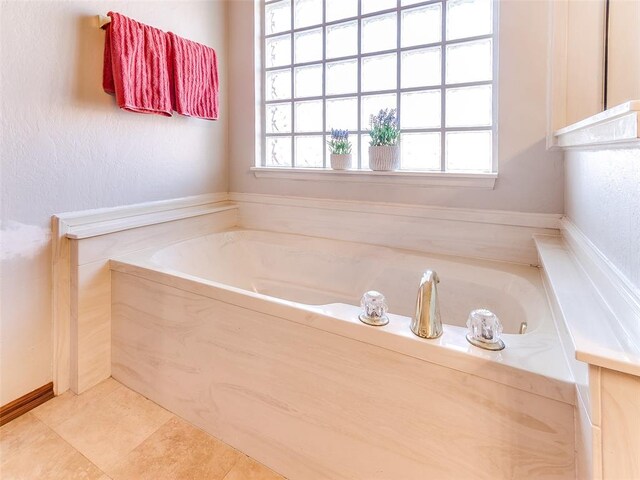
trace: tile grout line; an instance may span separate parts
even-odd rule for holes
[[[134,390],[130,389],[147,400],[160,408],[162,408],[168,412],[173,416],[170,418],[142,441],[138,445],[125,455],[126,456],[137,448],[165,425],[174,419],[182,421],[211,438],[222,443],[232,449],[239,454],[237,459],[235,461],[225,473],[221,480],[225,480],[231,472],[239,463],[247,458],[258,461],[219,438],[207,432],[198,426],[186,419],[174,413]],[[130,388],[119,382],[119,384],[128,389]],[[262,462],[257,462],[262,465]]]
[[[225,472],[223,478],[222,476],[221,480],[225,480],[229,475],[242,460],[244,460],[244,457],[247,457],[247,455],[231,446],[225,442],[224,443],[235,450],[240,453],[240,454],[236,460],[229,469]],[[216,437],[211,436],[215,439]]]
[[[118,465],[133,451],[137,448],[171,420],[177,416],[151,400],[145,396],[131,389],[111,376],[102,381],[110,379],[117,383],[118,386],[103,396],[97,397],[89,401],[85,408],[99,401],[105,401],[120,390],[125,389],[130,391],[138,395],[147,401],[164,410],[171,414],[169,418],[145,437],[130,450],[123,454],[122,458],[118,458],[112,468]],[[98,469],[104,475],[112,479],[109,473],[99,467],[62,436],[56,429],[74,419],[74,415],[67,418],[55,427],[51,426],[41,419],[33,412],[33,417],[44,425],[67,444]],[[79,397],[91,390],[90,389],[78,395],[71,392],[74,396]]]
[[[77,454],[87,462],[87,466],[92,466],[100,476],[100,480],[113,480],[112,476],[109,472],[117,470],[118,466],[125,462],[128,456],[146,442],[160,430],[173,421],[177,420],[185,423],[210,438],[224,445],[228,448],[234,451],[237,455],[234,461],[222,474],[219,480],[225,480],[245,462],[254,462],[274,473],[281,476],[278,472],[274,471],[252,457],[234,447],[216,436],[210,434],[204,430],[179,416],[174,414],[152,400],[126,386],[112,377],[109,377],[119,385],[111,391],[99,397],[96,397],[86,404],[89,406],[100,400],[104,401],[117,392],[122,389],[128,390],[138,395],[152,404],[170,414],[169,418],[142,439],[132,448],[118,457],[106,470],[99,466],[61,435],[56,429],[74,418],[74,415],[67,418],[55,427],[51,426],[43,419],[38,417],[34,412],[30,412],[26,415],[37,423],[45,427],[46,431],[51,432],[56,439],[61,440],[64,445],[70,447],[71,451]],[[83,394],[78,395],[72,394],[79,397]]]
[[[204,430],[190,421],[166,409],[164,409],[170,412],[174,416],[172,417],[177,419],[184,422],[193,428],[216,440],[217,441],[222,443],[235,451],[239,453],[238,459],[232,464],[228,471],[225,472],[221,480],[225,480],[225,479],[229,474],[237,465],[239,462],[245,458],[253,458],[244,453],[228,443]],[[160,405],[145,397],[150,401],[161,408],[165,408]]]
[[[94,398],[88,402],[85,408],[93,404],[99,400],[104,400],[108,398],[116,392],[120,388],[125,386],[116,380],[111,376],[92,387],[80,394],[76,394],[70,390],[68,390],[62,394],[54,397],[51,401],[56,399],[60,397],[66,393],[69,393],[75,397],[80,397],[99,385],[104,382],[110,379],[114,380],[118,385],[118,386],[103,396]],[[64,424],[70,420],[74,418],[74,415],[70,416],[62,421],[55,427],[47,423],[46,420],[40,418],[37,413],[37,408],[31,412],[39,420],[57,433],[56,429]]]
[[[168,410],[152,401],[146,397],[130,389],[128,389],[135,393],[141,396],[158,407],[161,408],[171,414],[169,418],[150,433],[137,444],[132,448],[126,452],[119,458],[114,462],[110,469],[115,471],[118,466],[133,452],[137,449],[144,443],[152,436],[156,433],[168,423],[178,417]],[[112,478],[108,472],[103,472],[110,478]],[[129,388],[119,382],[118,382],[118,383],[127,389]]]
[[[98,466],[87,457],[75,447],[70,443],[56,431],[46,423],[35,415],[32,415],[35,420],[43,425],[49,430],[58,438],[64,443],[69,446],[72,450],[78,454],[83,458],[90,464],[96,468],[102,475],[105,475],[111,479],[111,477]],[[31,412],[28,412],[27,415],[31,414]]]

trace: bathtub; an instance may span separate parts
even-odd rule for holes
[[[575,478],[573,409],[575,388],[546,298],[539,271],[535,267],[422,253],[348,242],[279,233],[236,229],[193,239],[159,249],[150,249],[112,260],[112,370],[114,378],[292,479]],[[437,271],[441,281],[438,286],[444,334],[432,341],[413,336],[409,328],[421,273],[428,268]],[[487,352],[469,344],[465,339],[467,314],[474,308],[488,308],[497,314],[504,326],[505,351]],[[367,326],[358,320],[360,296],[367,290],[378,290],[388,298],[390,323],[382,327]],[[522,322],[527,323],[527,332],[519,335]]]

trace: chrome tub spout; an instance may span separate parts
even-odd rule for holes
[[[442,335],[443,331],[440,315],[437,287],[439,279],[435,271],[427,269],[424,273],[420,282],[418,292],[416,304],[416,311],[411,323],[411,329],[414,334],[420,337],[430,339],[438,338]]]

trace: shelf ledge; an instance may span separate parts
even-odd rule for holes
[[[575,226],[568,226],[565,220],[562,236],[533,235],[545,276],[549,286],[549,294],[559,306],[559,321],[564,322],[572,343],[576,360],[633,375],[640,376],[640,345],[638,341],[638,333],[628,326],[634,322],[640,305],[630,292],[627,280],[611,272],[600,273],[611,269],[605,256],[577,236]],[[584,263],[585,258],[592,257],[600,256],[597,265],[590,267]],[[600,274],[597,280],[589,274],[595,271]]]
[[[630,144],[637,145],[640,141],[640,100],[634,100],[614,107],[556,131],[554,135],[556,146],[564,148],[605,145],[623,145]]]

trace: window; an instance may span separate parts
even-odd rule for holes
[[[263,2],[263,144],[263,155],[258,167],[326,168],[330,160],[326,141],[331,128],[350,130],[353,147],[354,168],[366,170],[368,166],[368,135],[369,117],[384,108],[396,108],[401,130],[401,171],[464,172],[476,173],[496,171],[494,157],[496,119],[494,6],[492,0],[273,0]]]

